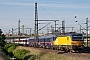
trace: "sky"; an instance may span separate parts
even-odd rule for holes
[[[38,19],[43,20],[60,20],[56,23],[58,24],[57,27],[61,27],[62,25],[62,21],[65,21],[65,26],[68,27],[74,27],[74,30],[79,32],[80,26],[81,24],[82,28],[86,28],[86,18],[88,18],[89,22],[90,20],[90,0],[0,0],[0,30],[1,28],[4,33],[5,33],[12,29],[12,28],[14,29],[18,28],[18,22],[20,18],[20,26],[24,25],[24,26],[28,28],[32,28],[32,30],[34,30],[34,26],[35,14],[35,2],[37,2],[38,8]],[[53,23],[52,21],[50,25],[40,31],[41,32],[42,32],[47,29],[47,27],[50,29],[50,27],[51,25],[54,26],[54,21]],[[39,27],[40,28],[41,28],[46,24],[40,24]],[[72,29],[70,28],[66,28],[66,31],[70,31]],[[89,23],[88,21],[89,24],[88,24],[90,27],[90,21]],[[77,20],[79,22],[74,22]],[[44,21],[40,23],[42,23],[46,21]],[[74,17],[77,16],[76,18]],[[46,23],[48,23],[47,21]]]

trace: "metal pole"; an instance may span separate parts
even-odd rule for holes
[[[80,25],[80,34],[81,32],[81,25],[79,23],[77,24]],[[79,22],[77,20],[75,22]],[[77,18],[77,16],[74,17]]]
[[[78,25],[80,25],[80,34],[81,32],[81,26],[78,22]],[[76,20],[76,22],[77,22],[77,21]]]
[[[80,26],[80,34],[81,32],[81,24]]]
[[[18,36],[20,42],[20,20],[19,18],[18,25]]]
[[[61,31],[59,26],[59,31],[61,35]]]
[[[37,46],[38,40],[38,16],[37,7],[37,3],[35,3],[35,48]]]
[[[47,33],[49,33],[49,28],[47,26]]]
[[[9,31],[9,35],[11,41],[11,39],[10,30]],[[11,43],[11,42],[12,41],[8,42]]]
[[[72,27],[72,33],[74,29],[73,28],[75,27]]]
[[[13,35],[13,27],[12,29],[12,37]]]
[[[10,35],[10,29],[9,31],[9,37]]]
[[[87,44],[87,48],[88,46],[88,18],[86,18],[86,32]]]
[[[78,22],[78,25],[80,25],[80,34],[81,32],[81,26]],[[77,22],[79,21],[74,21]]]
[[[65,34],[65,21],[62,21],[62,34]]]
[[[30,29],[30,37],[31,35],[31,27]]]
[[[27,46],[27,29],[26,31],[26,35],[25,46]]]
[[[56,31],[56,20],[55,22],[55,33]]]
[[[53,28],[51,24],[51,31],[53,35]]]
[[[24,25],[22,25],[22,37],[24,34]]]
[[[12,37],[13,41],[11,42],[14,42],[13,33],[13,27],[12,30]]]

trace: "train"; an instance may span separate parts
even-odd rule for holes
[[[53,47],[54,49],[58,49],[66,51],[66,52],[71,51],[75,51],[76,53],[76,51],[80,52],[83,51],[84,45],[84,39],[82,34],[78,33],[75,33],[71,34],[67,34],[63,36],[58,36],[53,42]]]
[[[70,52],[75,51],[75,52],[78,51],[82,51],[84,47],[84,39],[82,34],[78,33],[68,33],[64,35],[55,36],[57,35],[51,35],[39,36],[38,39],[37,44],[35,38],[34,36],[33,36],[29,38],[24,39],[20,39],[20,41],[17,40],[19,39],[14,40],[13,43],[26,44],[29,46],[35,47],[33,46],[37,45],[39,47],[47,48],[55,50],[61,50],[66,52]]]

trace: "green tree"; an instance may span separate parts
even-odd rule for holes
[[[3,47],[4,47],[5,43],[5,41],[4,41],[6,38],[1,29],[0,30],[0,46]]]

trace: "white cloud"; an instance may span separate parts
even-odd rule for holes
[[[71,2],[61,2],[54,0],[45,0],[42,2],[46,3],[50,3],[55,4],[55,3],[60,4],[66,4]]]
[[[54,7],[59,8],[90,8],[88,5],[73,4],[68,2],[64,2],[52,3],[44,3],[40,2],[42,3],[37,3],[39,6],[46,7],[52,7],[56,8]],[[35,3],[21,3],[9,2],[0,2],[0,4],[7,5],[15,5],[28,6],[36,6],[34,5]],[[53,2],[51,1],[43,1],[46,2]]]
[[[12,3],[8,2],[0,2],[0,4],[7,5],[17,5],[28,6],[34,6],[34,4],[30,3],[18,3],[10,2]]]
[[[62,8],[90,8],[90,7],[86,5],[87,6],[83,5],[75,4],[71,4],[67,2],[60,2],[56,3],[36,3],[40,6],[45,7],[55,7],[59,8],[57,7]],[[9,2],[0,2],[0,4],[9,5],[15,5],[28,6],[34,6],[34,3],[21,3]],[[53,2],[51,1],[43,1],[46,2]]]
[[[45,4],[40,3],[39,5],[45,7],[51,7],[64,8],[90,8],[89,6],[85,5],[81,5],[69,4],[47,4],[43,3]]]

